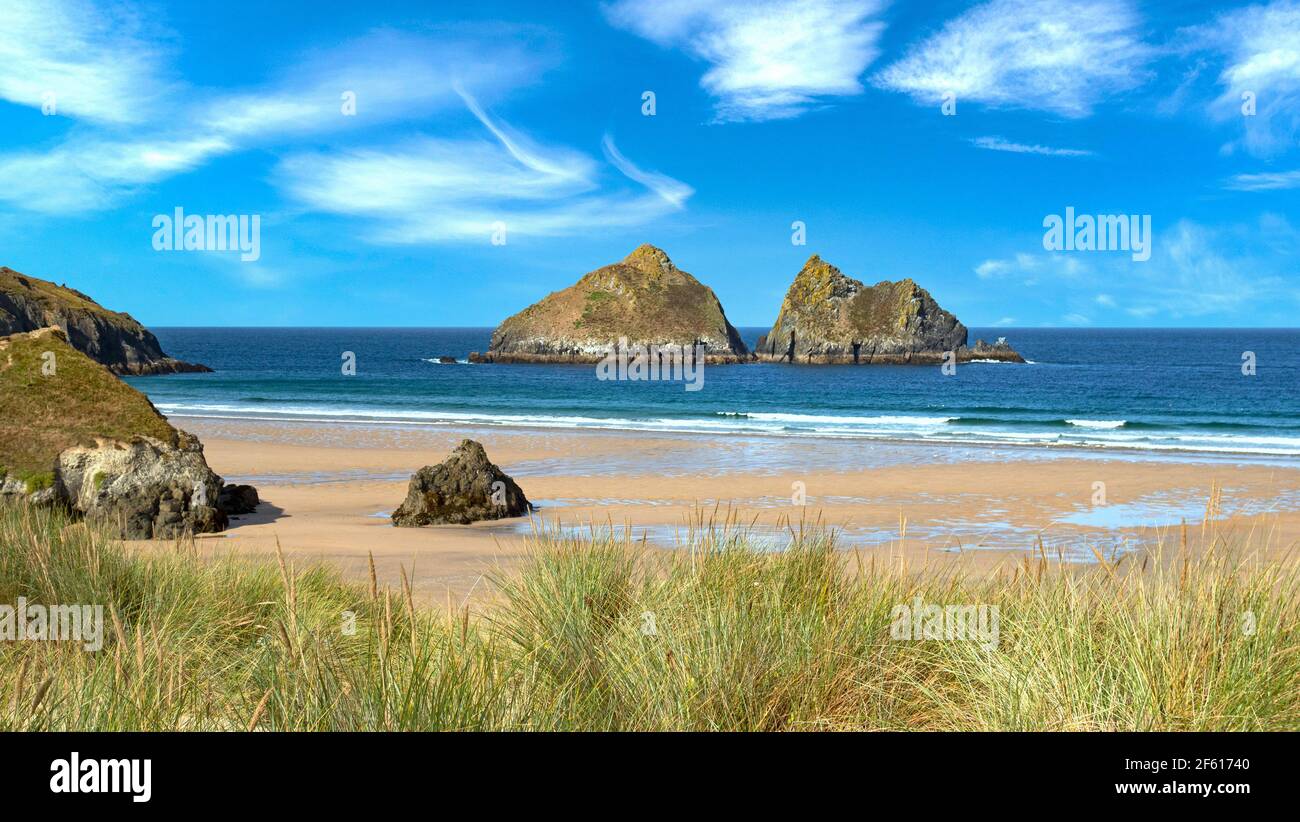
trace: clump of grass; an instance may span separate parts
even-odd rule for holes
[[[32,494],[38,491],[52,487],[54,482],[54,473],[51,471],[38,471],[34,472],[26,472],[20,473],[19,478],[23,483],[27,494]]]
[[[139,554],[90,525],[70,523],[58,513],[0,508],[0,601],[103,604],[108,625],[103,650],[90,654],[66,642],[0,642],[0,729],[167,729],[276,730],[458,729],[653,730],[966,729],[1300,730],[1300,577],[1292,560],[1266,561],[1249,552],[1249,535],[1234,549],[1213,532],[1143,559],[1069,569],[1041,557],[996,575],[974,578],[904,569],[866,554],[836,550],[833,534],[815,529],[793,534],[788,551],[754,551],[744,533],[705,532],[693,551],[659,552],[596,531],[586,539],[539,532],[524,567],[495,574],[496,595],[476,611],[417,608],[409,578],[395,591],[347,583],[328,567],[295,568],[284,559],[200,558],[189,543]],[[896,609],[919,598],[929,603],[993,605],[1000,617],[998,642],[893,639]]]

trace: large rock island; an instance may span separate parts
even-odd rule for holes
[[[49,328],[0,338],[0,501],[63,507],[75,516],[107,522],[128,539],[175,538],[186,534],[219,531],[226,527],[229,513],[240,513],[257,504],[255,492],[242,488],[230,489],[206,464],[201,443],[191,435],[172,427],[146,397],[70,345],[62,329]]]
[[[211,371],[205,366],[180,361],[165,355],[156,337],[128,314],[108,310],[84,294],[68,287],[21,274],[7,267],[0,267],[0,337],[55,326],[64,329],[69,343],[75,348],[119,375],[141,375]]]
[[[774,362],[863,364],[876,363],[941,364],[947,352],[953,352],[958,363],[982,359],[1022,363],[1024,359],[1002,340],[992,345],[978,340],[975,346],[967,346],[968,330],[955,316],[941,308],[929,293],[911,280],[883,281],[871,287],[845,275],[837,268],[813,254],[791,284],[772,329],[758,341],[755,354],[758,360]]]
[[[664,251],[648,244],[639,247],[621,261],[592,271],[568,288],[555,292],[502,322],[493,334],[487,354],[472,353],[471,360],[482,362],[548,362],[584,363],[601,361],[622,338],[629,346],[704,345],[706,362],[710,364],[747,361],[751,356],[737,331],[728,321],[715,293],[688,273],[677,268]]]

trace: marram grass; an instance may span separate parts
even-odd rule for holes
[[[788,552],[752,551],[742,536],[709,541],[697,551],[662,552],[596,534],[584,540],[540,533],[524,566],[496,575],[494,597],[470,610],[418,608],[406,583],[397,591],[346,583],[329,567],[294,568],[282,559],[199,558],[191,545],[136,553],[96,529],[47,512],[0,508],[0,603],[103,604],[104,647],[93,654],[70,642],[0,641],[0,730],[59,730],[1278,730],[1300,730],[1300,578],[1293,560],[1258,560],[1252,540],[1197,532],[1196,545],[1172,544],[1167,555],[1074,569],[1039,559],[998,575],[977,578],[903,569],[869,554],[835,550],[832,535],[820,531],[796,535]],[[918,602],[997,607],[998,641],[894,639],[896,607]]]

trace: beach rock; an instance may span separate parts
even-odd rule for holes
[[[5,267],[0,267],[0,337],[55,326],[63,329],[70,345],[120,375],[141,375],[211,371],[209,367],[180,361],[166,355],[154,335],[127,314],[107,310],[83,293],[51,282],[24,275]]]
[[[985,346],[979,353],[967,347],[968,330],[957,318],[940,307],[930,294],[910,279],[880,282],[870,287],[843,274],[839,269],[813,254],[791,284],[772,329],[758,341],[755,354],[759,360],[773,362],[818,363],[942,363],[947,352],[953,351],[958,362],[982,358],[1024,362],[1004,341],[998,346]]]
[[[640,246],[621,261],[587,273],[574,285],[551,294],[501,323],[494,332],[486,355],[470,354],[470,362],[598,362],[623,338],[629,346],[704,345],[706,363],[742,362],[749,359],[749,352],[737,331],[728,321],[715,293],[688,273],[677,268],[664,251],[648,244]]]
[[[442,356],[437,358],[440,364],[454,364],[458,361],[454,357],[448,356]]]
[[[237,485],[227,484],[222,486],[218,499],[217,507],[229,516],[249,514],[254,513],[260,502],[259,495],[253,486],[241,484]]]
[[[465,438],[443,463],[435,466],[425,466],[411,477],[406,499],[391,515],[394,526],[413,527],[437,524],[467,524],[478,521],[520,516],[528,512],[531,506],[518,485],[489,460],[481,444]]]
[[[171,426],[145,397],[71,345],[61,328],[49,328],[0,338],[0,467],[0,496],[26,504],[63,507],[76,517],[112,523],[124,539],[172,538],[187,534],[220,531],[227,526],[227,516],[217,505],[223,482],[206,464],[200,440]]]
[[[177,446],[149,437],[138,437],[129,442],[103,441],[92,447],[73,447],[60,452],[55,469],[55,486],[71,511],[90,520],[109,522],[118,527],[124,539],[172,539],[190,534],[224,531],[228,516],[217,505],[223,481],[206,465],[201,444],[194,436],[181,432]]]

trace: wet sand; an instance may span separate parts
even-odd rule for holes
[[[1048,556],[1078,563],[1145,550],[1162,537],[1175,544],[1180,521],[1198,527],[1217,488],[1216,524],[1221,533],[1250,541],[1279,557],[1300,541],[1300,465],[1204,457],[969,447],[915,443],[691,435],[424,426],[386,426],[173,417],[172,422],[202,438],[210,466],[228,481],[254,484],[264,500],[257,513],[234,520],[228,533],[202,538],[204,550],[258,554],[274,552],[277,540],[288,558],[302,565],[318,559],[336,564],[347,576],[364,580],[372,551],[381,581],[396,585],[402,567],[414,576],[416,594],[430,603],[459,602],[487,591],[483,576],[496,566],[508,570],[525,552],[527,535],[537,526],[578,533],[604,527],[667,550],[689,550],[692,522],[742,522],[760,546],[778,548],[801,523],[829,525],[840,531],[842,544],[866,557],[903,559],[913,567],[985,572],[1016,564],[1042,546]],[[437,463],[465,436],[481,440],[492,460],[518,481],[537,508],[534,518],[416,529],[392,527],[386,515],[403,500],[409,475],[423,465]]]

